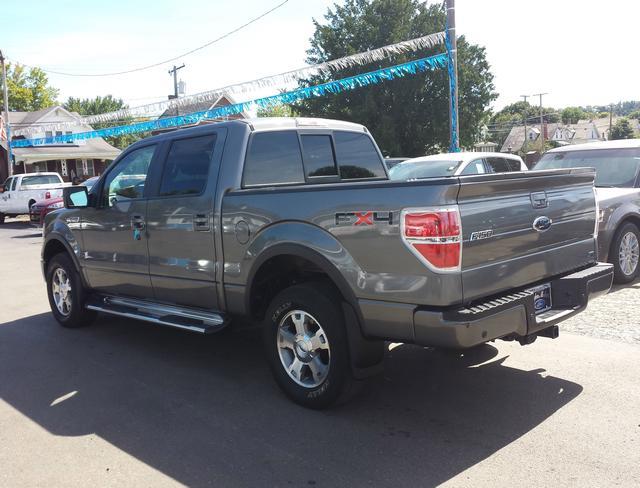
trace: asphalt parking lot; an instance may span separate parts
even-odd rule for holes
[[[461,356],[401,344],[391,349],[386,357],[385,374],[370,381],[363,393],[347,405],[323,412],[308,411],[291,403],[279,392],[265,366],[258,336],[247,329],[206,337],[112,317],[101,317],[94,326],[77,330],[62,329],[51,317],[39,268],[40,234],[24,222],[8,219],[0,233],[0,486],[285,486],[514,486],[640,487],[640,284],[620,288],[593,303],[588,311],[566,323],[558,340],[541,339],[529,347],[500,342]]]

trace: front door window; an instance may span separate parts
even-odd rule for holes
[[[148,146],[133,151],[125,156],[109,174],[106,179],[104,184],[103,201],[103,206],[111,207],[120,202],[142,198],[149,167],[156,146]]]

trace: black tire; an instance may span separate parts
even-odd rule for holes
[[[0,225],[4,224],[5,222],[5,214],[0,212]]]
[[[636,259],[636,267],[632,270],[626,269],[620,261],[621,247],[625,238],[632,239],[635,237],[635,244],[640,243],[640,232],[635,224],[628,222],[620,227],[616,232],[613,239],[610,254],[609,260],[614,266],[614,281],[619,284],[624,284],[632,282],[637,277],[640,267]],[[636,253],[640,250],[636,246]],[[629,233],[631,236],[627,237]]]
[[[85,309],[86,292],[83,286],[82,281],[73,263],[68,255],[64,253],[60,253],[51,258],[47,268],[46,280],[47,284],[47,293],[51,309],[54,316],[58,323],[64,327],[71,328],[77,328],[91,324],[96,318],[97,312]],[[56,283],[59,285],[61,281],[58,274],[59,270],[63,273],[70,286],[66,295],[69,298],[62,307],[62,312],[56,304],[56,295],[54,292],[54,287]],[[56,294],[59,298],[60,293]]]
[[[321,283],[308,283],[289,287],[278,294],[272,301],[267,311],[263,329],[263,336],[266,355],[276,382],[288,397],[302,406],[314,409],[323,409],[347,399],[354,393],[356,384],[350,365],[344,315],[341,308],[341,298],[329,287]],[[294,311],[301,311],[309,315],[304,320],[306,330],[313,330],[316,320],[329,349],[316,354],[319,363],[328,362],[328,370],[324,371],[317,385],[302,385],[291,377],[284,363],[290,357],[292,361],[297,358],[302,367],[300,380],[305,379],[311,382],[315,382],[311,368],[312,360],[305,363],[297,354],[299,342],[295,342],[296,346],[289,350],[283,349],[284,359],[281,359],[281,349],[279,345],[279,330],[291,322],[290,331],[295,328],[294,317],[300,320],[301,314],[289,315]]]

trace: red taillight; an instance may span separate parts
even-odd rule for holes
[[[461,223],[457,206],[448,208],[430,209],[410,209],[402,212],[402,238],[411,251],[426,265],[439,271],[452,271],[459,270],[461,259]]]
[[[51,198],[51,194],[48,190],[46,193],[45,191],[45,199],[49,199]]]

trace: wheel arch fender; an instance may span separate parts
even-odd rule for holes
[[[79,255],[81,251],[80,246],[73,234],[68,228],[66,224],[58,223],[51,231],[46,234],[42,248],[41,257],[43,273],[46,280],[46,273],[48,262],[54,255],[60,252],[65,251],[69,256],[84,285],[87,286],[87,284],[80,265]],[[59,232],[65,230],[65,227],[67,232]]]
[[[619,207],[609,216],[606,227],[606,238],[605,245],[600,247],[601,254],[606,251],[606,256],[602,256],[600,257],[609,260],[612,249],[615,243],[615,237],[620,228],[627,223],[633,223],[640,230],[640,209],[639,209],[631,204],[626,204]]]
[[[264,265],[274,258],[288,256],[303,259],[311,263],[324,273],[342,296],[343,300],[341,306],[345,319],[346,332],[352,371],[356,379],[362,379],[380,373],[384,354],[384,341],[367,339],[363,332],[363,318],[356,295],[350,283],[343,273],[341,268],[349,262],[354,272],[361,271],[354,259],[340,245],[339,248],[344,252],[338,260],[340,267],[336,262],[319,250],[298,242],[279,242],[268,247],[261,252],[255,260],[248,276],[245,300],[245,309],[250,312],[252,305],[252,294],[255,293],[254,286],[254,279]]]
[[[244,308],[246,312],[250,313],[256,276],[266,263],[279,256],[290,256],[308,261],[326,275],[341,294],[346,303],[353,308],[358,320],[358,326],[362,325],[362,316],[356,294],[359,278],[363,276],[364,272],[353,256],[345,248],[337,238],[323,228],[305,222],[295,221],[287,221],[268,226],[261,230],[254,238],[244,254],[244,261],[251,263],[245,279],[246,291],[244,299]]]

